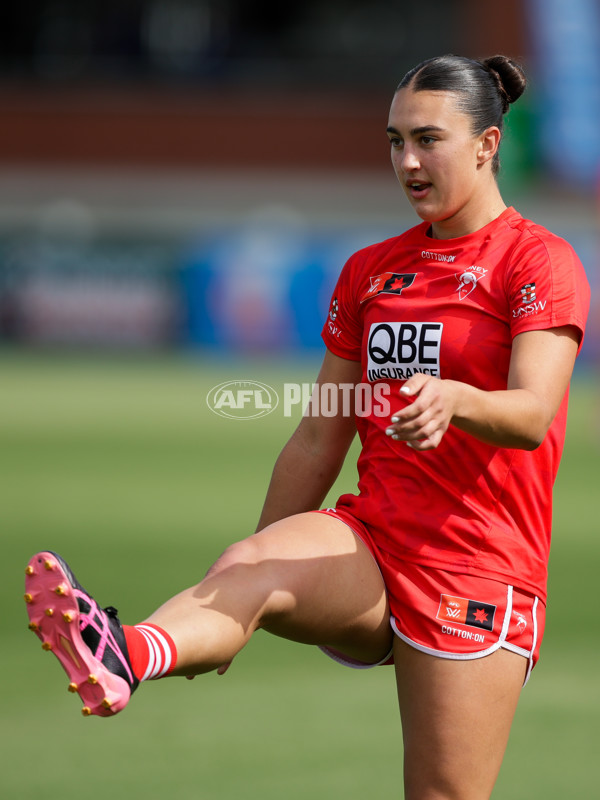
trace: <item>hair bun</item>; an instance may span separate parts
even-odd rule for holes
[[[508,111],[508,105],[516,101],[523,93],[527,84],[527,79],[521,66],[507,56],[497,55],[483,60],[482,65],[489,71],[497,82],[499,91],[504,101],[505,106],[504,111]]]

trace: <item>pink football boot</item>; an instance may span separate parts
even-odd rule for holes
[[[115,607],[100,609],[94,599],[83,589],[64,560],[55,553],[48,551],[36,554],[26,567],[25,600],[30,621],[29,627],[42,641],[42,648],[55,654],[70,679],[69,691],[78,693],[84,704],[81,712],[85,715],[111,716],[122,710],[139,683],[132,671],[124,635]]]

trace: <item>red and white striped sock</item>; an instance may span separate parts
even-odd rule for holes
[[[164,677],[170,674],[175,667],[177,660],[177,653],[175,645],[169,634],[163,629],[156,625],[149,623],[143,623],[135,626],[123,626],[132,669],[138,680],[143,681]]]

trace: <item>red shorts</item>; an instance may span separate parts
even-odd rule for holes
[[[526,658],[529,662],[526,681],[537,661],[545,623],[545,606],[538,598],[513,586],[495,580],[422,566],[405,561],[382,551],[377,547],[365,525],[343,509],[328,509],[322,512],[335,517],[347,524],[369,549],[381,571],[387,591],[391,615],[391,626],[397,636],[420,651],[439,657],[457,660],[465,660],[483,657],[500,648],[508,649]],[[358,668],[373,666],[356,662],[329,648],[321,648],[329,655],[341,663]],[[389,658],[379,663],[393,663]]]

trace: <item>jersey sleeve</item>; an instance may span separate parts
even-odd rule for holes
[[[332,296],[327,317],[321,334],[327,348],[336,355],[349,360],[360,361],[361,357],[362,327],[359,305],[357,301],[357,289],[356,282],[359,257],[355,253],[346,263],[339,277]]]
[[[529,330],[540,330],[570,325],[575,327],[580,333],[580,348],[582,342],[590,301],[590,288],[582,264],[571,246],[564,240],[552,235],[544,236],[531,235],[518,245],[513,256],[508,276],[508,291],[510,323],[512,337]]]

